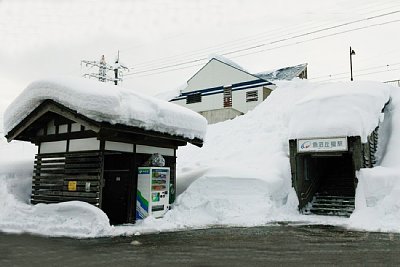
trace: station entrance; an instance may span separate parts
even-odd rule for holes
[[[350,153],[345,153],[343,154],[336,154],[330,155],[328,154],[324,155],[314,154],[303,156],[303,163],[304,167],[303,170],[304,174],[303,175],[305,180],[311,180],[314,185],[315,194],[321,196],[344,196],[355,197],[355,171],[353,161]]]
[[[290,158],[292,177],[292,184],[296,191],[299,202],[299,210],[305,214],[331,215],[338,216],[350,216],[354,209],[354,205],[355,193],[357,184],[356,171],[362,167],[363,161],[363,147],[359,137],[339,137],[337,138],[326,138],[299,140],[290,140]]]

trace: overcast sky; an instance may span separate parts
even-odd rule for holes
[[[396,0],[302,0],[282,0],[278,1],[258,0],[158,0],[112,1],[79,0],[35,1],[0,0],[0,113],[33,80],[56,75],[80,76],[84,73],[93,71],[80,66],[80,60],[99,60],[104,53],[107,61],[112,63],[119,49],[122,62],[132,68],[124,80],[123,86],[152,95],[181,86],[206,62],[205,58],[214,53],[226,56],[251,72],[258,72],[303,63],[309,63],[309,78],[314,81],[339,80],[349,80],[349,46],[357,52],[353,59],[354,79],[386,81],[400,78],[400,2]]]

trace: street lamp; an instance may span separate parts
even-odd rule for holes
[[[352,64],[352,56],[356,54],[354,50],[353,51],[350,45],[350,65],[351,77],[351,81],[353,81],[353,77]]]

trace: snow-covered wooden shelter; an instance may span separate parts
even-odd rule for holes
[[[136,93],[130,90],[89,80],[77,79],[55,78],[31,83],[14,101],[7,109],[4,116],[4,128],[8,141],[17,140],[28,141],[38,146],[38,153],[35,157],[31,203],[54,203],[75,200],[88,202],[102,209],[109,217],[112,223],[135,222],[136,191],[138,174],[137,169],[155,153],[161,154],[171,171],[169,203],[173,202],[175,197],[176,179],[175,171],[176,153],[177,146],[184,146],[189,142],[198,146],[202,146],[207,123],[201,115],[179,106]]]
[[[210,124],[234,118],[247,112],[252,109],[265,100],[276,86],[270,81],[277,80],[290,80],[296,77],[307,78],[307,64],[284,68],[267,72],[252,74],[245,70],[240,66],[230,60],[220,56],[213,56],[206,64],[187,81],[187,86],[181,91],[179,95],[169,101],[173,103],[186,107],[199,113],[205,117]]]

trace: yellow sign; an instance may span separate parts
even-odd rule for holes
[[[68,184],[68,191],[76,191],[77,183],[76,181],[69,181]]]

